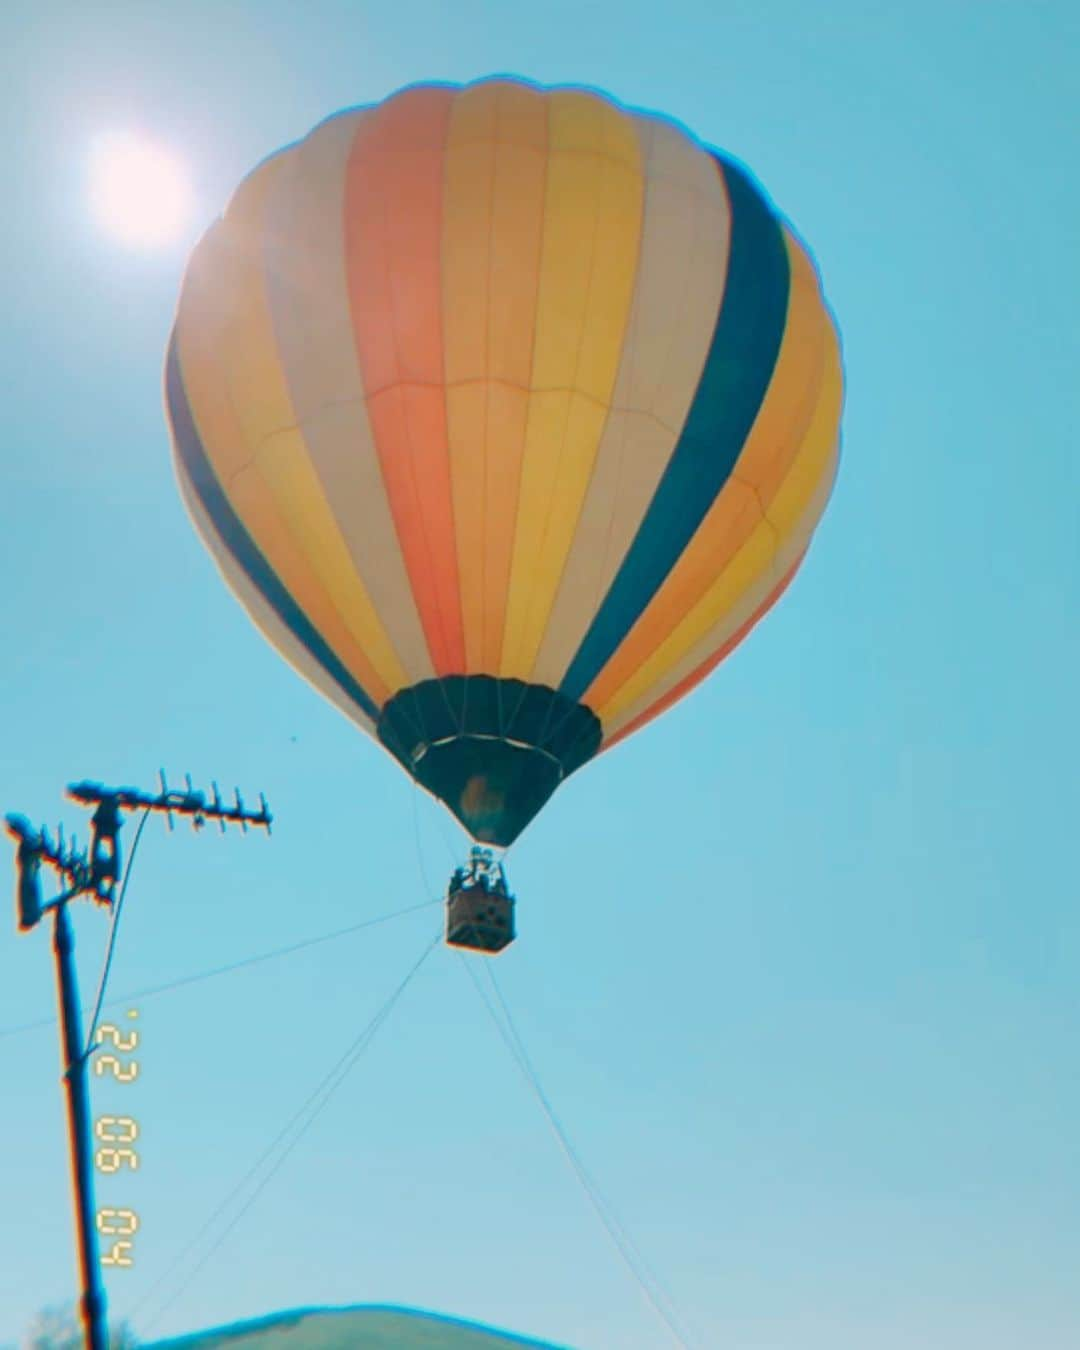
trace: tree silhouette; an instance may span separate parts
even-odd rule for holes
[[[75,1304],[71,1303],[49,1307],[39,1312],[25,1342],[25,1350],[84,1350],[84,1335]],[[125,1322],[112,1326],[109,1336],[110,1350],[137,1350],[138,1343],[133,1333]]]

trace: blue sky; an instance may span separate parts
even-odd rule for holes
[[[805,568],[778,610],[696,695],[569,783],[510,853],[521,937],[496,970],[541,1078],[591,1171],[704,1347],[775,1350],[1066,1348],[1080,1341],[1080,1118],[1076,816],[1078,605],[1075,79],[1080,15],[1067,3],[553,3],[123,4],[101,8],[41,3],[8,20],[0,67],[4,117],[0,369],[0,573],[4,581],[0,806],[86,830],[59,790],[81,776],[151,785],[158,766],[267,793],[279,821],[272,839],[147,829],[114,962],[114,993],[164,982],[433,899],[464,846],[456,826],[267,648],[218,579],[177,499],[161,406],[160,364],[186,251],[251,164],[331,112],[423,78],[469,79],[494,71],[599,85],[629,103],[665,110],[748,163],[814,249],[844,338],[848,385],[841,478]],[[435,951],[357,1066],[229,1237],[158,1321],[152,1315],[188,1267],[147,1298],[156,1281],[348,1046],[419,955],[440,921],[437,908],[134,1004],[143,1036],[139,1082],[95,1089],[94,1113],[127,1110],[141,1123],[140,1172],[100,1184],[99,1201],[139,1211],[136,1268],[109,1277],[112,1310],[158,1336],[301,1304],[394,1301],[476,1318],[585,1350],[652,1350],[671,1342],[605,1237],[454,954]],[[1,1036],[0,1340],[17,1337],[39,1306],[70,1296],[74,1269],[55,1029]],[[152,254],[127,250],[101,233],[87,211],[86,159],[95,133],[119,126],[159,135],[191,164],[200,212],[181,244]],[[0,1031],[51,1015],[54,1003],[48,936],[0,936]],[[85,907],[77,922],[85,991],[96,983],[106,917]]]

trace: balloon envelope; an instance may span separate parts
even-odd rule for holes
[[[809,255],[745,170],[665,118],[628,109],[595,92],[498,79],[465,86],[412,86],[376,106],[344,111],[257,167],[196,248],[185,277],[167,359],[165,395],[184,500],[225,578],[268,638],[314,685],[378,740],[480,840],[509,845],[568,774],[672,704],[706,676],[778,599],[798,568],[829,495],[836,467],[843,380],[837,335]]]

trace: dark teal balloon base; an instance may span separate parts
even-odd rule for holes
[[[398,692],[384,707],[378,723],[378,737],[416,781],[445,803],[474,839],[504,848],[515,840],[567,776],[596,754],[602,738],[601,724],[593,711],[548,687],[477,674],[428,680]]]

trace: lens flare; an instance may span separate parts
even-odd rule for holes
[[[99,137],[92,146],[90,157],[90,198],[93,215],[102,228],[119,241],[132,247],[145,248],[161,247],[177,240],[183,233],[192,213],[192,194],[186,167],[170,150],[147,137],[131,133],[115,133]]]

